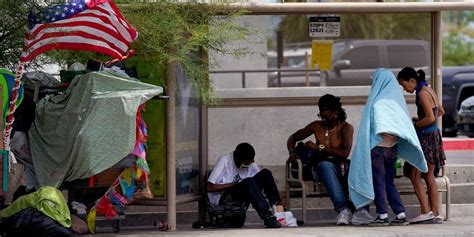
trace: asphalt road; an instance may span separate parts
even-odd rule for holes
[[[459,165],[463,164],[470,165],[474,165],[474,150],[465,150],[461,151],[445,151],[446,157],[446,164],[449,165]]]

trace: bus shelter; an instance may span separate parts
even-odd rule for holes
[[[441,13],[445,11],[474,11],[474,3],[462,2],[416,3],[381,3],[376,2],[372,3],[254,3],[234,4],[230,7],[245,10],[247,15],[307,15],[330,14],[394,14],[399,13],[430,14],[430,66],[432,86],[438,95],[442,95],[442,77],[441,73],[442,59],[442,41],[441,26],[442,22]],[[169,65],[166,81],[169,98],[166,105],[166,189],[165,196],[160,203],[166,206],[168,223],[171,229],[175,231],[177,222],[176,208],[177,204],[202,200],[202,196],[208,167],[209,145],[209,108],[205,105],[194,106],[192,116],[197,121],[198,132],[193,134],[197,142],[184,145],[198,153],[199,184],[200,188],[190,193],[177,194],[177,158],[183,150],[182,144],[177,145],[177,137],[180,136],[179,127],[177,123],[178,104],[183,102],[177,100],[176,90],[177,86],[176,76],[179,71],[176,65]],[[229,99],[223,98],[217,107],[248,106],[262,106],[262,104],[273,104],[284,103],[285,98],[281,98],[277,101],[271,99],[263,100],[250,100],[246,98],[237,98]],[[297,100],[291,103],[311,103],[306,100]],[[200,203],[200,214],[204,212],[204,203]],[[243,84],[245,86],[245,78],[242,78]],[[244,69],[240,74],[245,75]],[[359,99],[361,104],[364,99]]]

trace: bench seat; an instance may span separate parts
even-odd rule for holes
[[[307,181],[302,178],[302,162],[297,158],[297,167],[291,167],[289,159],[287,160],[286,165],[285,177],[286,181],[285,189],[286,193],[286,205],[287,209],[290,209],[291,199],[295,197],[295,193],[301,194],[302,204],[303,221],[306,221],[306,213],[307,205],[306,198],[311,197],[330,197],[323,183],[319,181]],[[449,219],[451,199],[450,186],[449,178],[445,174],[444,169],[442,169],[442,175],[435,178],[439,193],[445,193],[446,207],[445,220]],[[415,193],[413,186],[410,180],[404,176],[400,178],[396,178],[394,182],[401,195],[414,195]],[[291,175],[296,174],[297,179]]]

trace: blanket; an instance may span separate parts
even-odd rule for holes
[[[34,123],[29,131],[29,138],[32,157],[37,179],[40,186],[48,186],[59,187],[63,181],[68,181],[87,178],[110,168],[133,151],[136,141],[136,128],[137,112],[140,105],[154,96],[164,92],[161,87],[135,81],[128,78],[119,77],[107,72],[93,72],[80,76],[76,76],[67,90],[63,95],[49,96],[38,102]]]
[[[370,204],[374,199],[374,194],[371,165],[371,149],[378,145],[382,140],[381,133],[389,133],[397,136],[399,140],[398,145],[398,156],[404,159],[422,172],[427,172],[427,166],[424,155],[411,120],[407,105],[400,86],[397,81],[393,73],[387,69],[377,69],[374,73],[371,91],[361,116],[359,130],[356,139],[349,172],[349,191],[350,197],[356,207],[359,208]]]

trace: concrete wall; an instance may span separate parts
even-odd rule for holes
[[[291,134],[316,119],[318,111],[316,104],[319,97],[327,93],[333,94],[342,98],[343,107],[348,115],[347,121],[354,126],[354,138],[357,134],[361,113],[371,87],[314,87],[310,88],[283,88],[216,90],[217,94],[221,97],[223,102],[220,106],[208,108],[208,143],[209,165],[213,165],[219,156],[232,151],[238,143],[246,141],[252,144],[256,150],[256,163],[266,166],[283,166],[288,156],[286,141]],[[411,114],[415,115],[415,105],[410,105]],[[412,100],[412,96],[407,97]],[[313,141],[315,137],[310,137]]]

